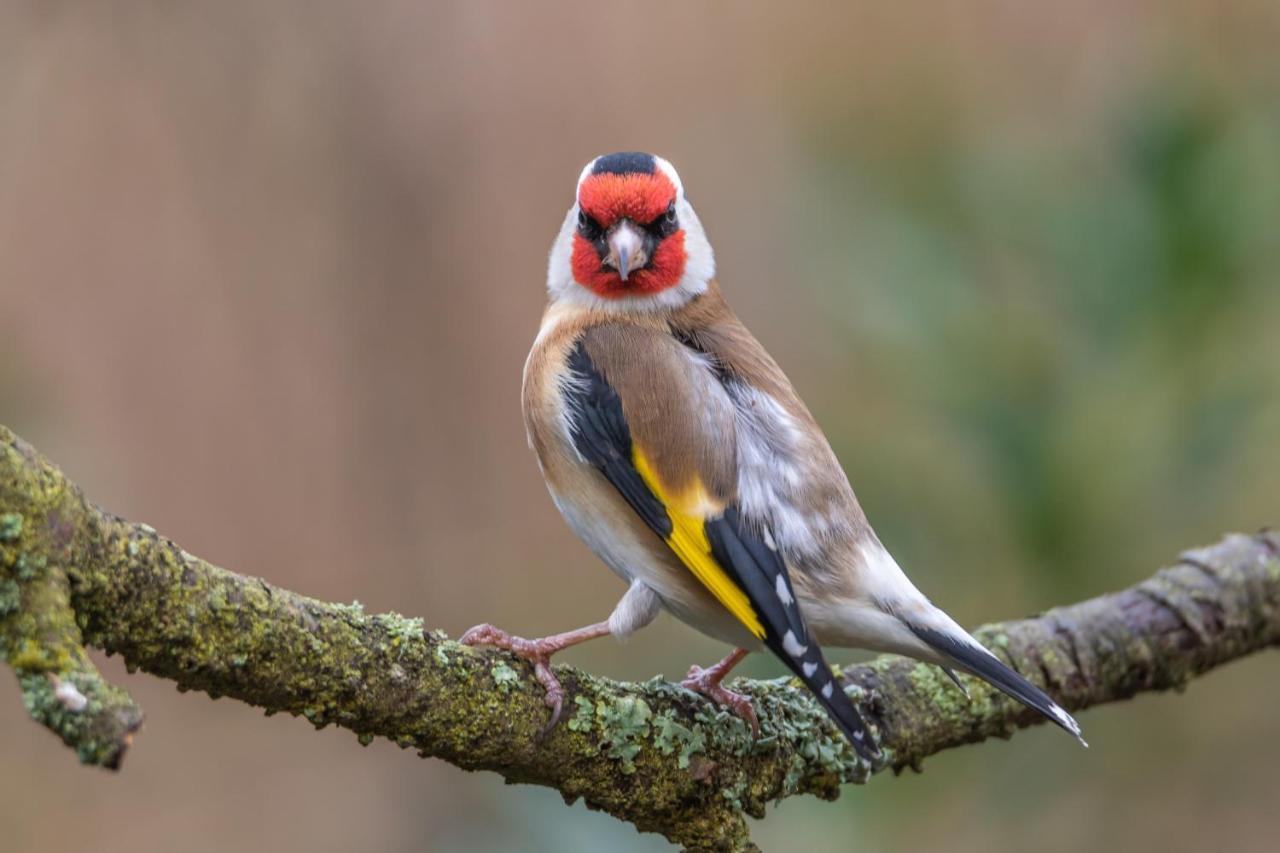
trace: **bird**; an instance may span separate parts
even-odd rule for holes
[[[956,669],[978,677],[1033,709],[1084,743],[1078,723],[1060,705],[989,651],[915,587],[872,529],[829,442],[781,368],[729,307],[717,279],[713,248],[671,162],[643,151],[596,156],[579,174],[574,199],[548,253],[547,307],[524,368],[522,404],[527,435],[554,503],[573,532],[628,586],[607,619],[563,633],[528,640],[486,623],[466,631],[460,642],[504,648],[531,663],[551,711],[547,731],[557,723],[565,693],[550,664],[552,654],[607,634],[623,640],[665,611],[734,650],[711,667],[692,666],[680,685],[735,713],[759,733],[759,721],[749,698],[723,685],[730,671],[750,652],[770,651],[808,688],[859,757],[872,763],[885,756],[855,705],[835,681],[823,646],[896,653],[939,666],[963,690]]]

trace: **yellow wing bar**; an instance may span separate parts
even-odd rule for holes
[[[700,482],[696,482],[684,494],[674,495],[665,490],[650,462],[638,446],[633,446],[633,465],[644,482],[663,505],[672,523],[672,532],[664,539],[672,550],[697,578],[727,610],[757,638],[763,639],[766,632],[747,595],[729,576],[712,555],[711,547],[704,529],[705,516],[699,514],[700,508],[713,504]]]

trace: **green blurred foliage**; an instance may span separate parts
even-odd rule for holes
[[[810,201],[804,205],[808,280],[824,283],[823,297],[874,404],[875,417],[850,407],[833,437],[863,494],[891,495],[895,503],[878,507],[883,536],[937,565],[918,532],[975,525],[1004,558],[984,570],[1032,573],[1057,596],[1098,589],[1117,565],[1138,567],[1162,559],[1170,543],[1212,538],[1215,530],[1265,522],[1280,508],[1280,488],[1275,484],[1280,351],[1273,318],[1280,305],[1275,224],[1280,218],[1280,118],[1205,84],[1156,80],[1118,100],[1088,136],[1066,146],[1053,133],[954,121],[930,126],[925,137],[885,147],[883,126],[872,136],[859,126],[817,126]],[[941,572],[983,572],[988,554],[981,549]]]

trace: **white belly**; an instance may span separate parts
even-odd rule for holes
[[[653,560],[651,544],[637,536],[628,528],[610,523],[609,512],[598,506],[593,507],[584,502],[563,497],[553,490],[550,495],[571,530],[616,574],[628,583],[637,578],[644,578],[648,573],[642,568]]]
[[[552,489],[552,498],[570,528],[612,571],[627,582],[639,580],[657,594],[664,608],[682,621],[709,636],[733,645],[758,650],[761,643],[748,631],[700,584],[657,535],[643,525],[630,507],[594,469],[582,465],[579,477],[599,480],[587,489],[558,492]]]

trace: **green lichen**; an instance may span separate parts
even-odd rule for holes
[[[419,618],[409,618],[396,613],[388,613],[377,616],[380,622],[385,625],[393,648],[400,649],[411,643],[421,640],[425,632],[423,619]]]
[[[491,667],[490,672],[496,686],[504,695],[509,694],[512,688],[520,682],[520,675],[504,661],[499,661]]]
[[[929,706],[940,714],[951,719],[957,719],[972,714],[974,709],[972,698],[975,691],[981,696],[984,692],[975,683],[968,698],[948,680],[941,670],[931,664],[919,662],[913,665],[909,674],[913,687],[926,698]]]
[[[228,608],[227,592],[222,586],[217,586],[210,590],[210,594],[208,598],[208,607],[216,612]]]
[[[19,581],[32,581],[47,565],[47,557],[43,554],[30,555],[26,552],[21,552],[14,564],[15,575]]]
[[[798,753],[810,763],[818,765],[825,771],[834,775],[842,775],[846,769],[846,759],[850,754],[850,749],[845,741],[827,737],[813,737],[803,741]]]
[[[21,606],[22,601],[21,590],[17,582],[7,578],[0,578],[0,618],[17,612]]]
[[[82,763],[116,768],[128,743],[128,736],[141,724],[141,715],[122,691],[106,684],[95,674],[70,675],[65,679],[46,674],[24,674],[19,679],[24,706],[31,717],[57,733],[67,745],[72,747]],[[60,694],[59,687],[64,680],[79,702]]]
[[[635,774],[635,759],[644,747],[644,741],[649,735],[649,721],[654,716],[648,702],[636,695],[627,694],[608,702],[601,699],[594,705],[595,723],[599,728],[604,755],[620,762],[623,774]]]
[[[60,669],[58,661],[50,656],[49,650],[36,641],[30,638],[22,637],[9,649],[8,662],[13,668],[21,672],[40,673]]]
[[[24,519],[22,514],[15,512],[7,512],[0,515],[0,541],[16,541],[21,537],[24,523]]]
[[[720,790],[720,795],[732,808],[735,812],[743,810],[744,807],[742,799],[743,795],[746,791],[746,786],[744,782],[736,781],[724,787]]]
[[[708,703],[695,712],[694,719],[709,731],[715,732],[717,747],[731,751],[736,757],[743,757],[752,750],[755,740],[748,724],[741,717],[728,710]]]
[[[588,733],[592,730],[595,716],[595,703],[584,696],[574,696],[574,702],[576,706],[576,711],[566,724],[570,731]]]
[[[677,754],[677,766],[681,769],[688,769],[692,756],[706,750],[706,737],[701,726],[691,728],[678,721],[670,711],[665,711],[654,718],[654,742],[657,749],[664,755]]]
[[[1007,650],[1010,645],[1010,638],[1007,632],[1001,631],[986,633],[983,638],[989,647],[993,647]]]

